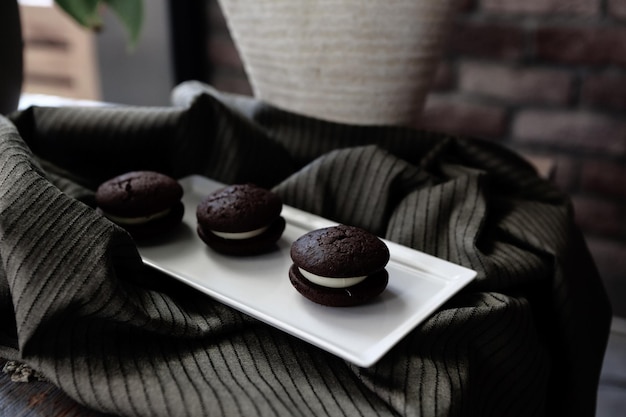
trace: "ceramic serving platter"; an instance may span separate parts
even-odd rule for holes
[[[185,192],[183,199],[186,208],[182,228],[167,241],[157,244],[138,246],[143,262],[205,293],[212,298],[355,364],[364,367],[373,365],[409,332],[427,318],[447,300],[474,279],[477,272],[386,240],[391,257],[387,267],[389,274],[389,284],[385,291],[371,303],[362,306],[342,308],[325,307],[305,299],[289,284],[288,271],[292,263],[289,253],[292,242],[308,231],[337,224],[324,218],[287,206],[283,207],[282,215],[286,221],[286,228],[273,253],[249,257],[232,257],[218,254],[206,246],[196,234],[196,207],[205,196],[224,185],[204,177],[192,176],[180,180]]]

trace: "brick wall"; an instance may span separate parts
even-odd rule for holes
[[[583,230],[611,297],[615,313],[626,318],[626,116],[626,0],[459,0],[459,9],[444,58],[422,117],[416,117],[416,126],[456,134],[478,136],[500,142],[531,157],[552,161],[556,170],[553,181],[572,196],[578,222]],[[217,89],[250,95],[250,87],[218,6],[214,0],[210,0],[211,28],[209,52],[213,68],[210,80]]]

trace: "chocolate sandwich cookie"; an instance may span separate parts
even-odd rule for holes
[[[183,193],[182,186],[174,179],[161,173],[150,171],[133,171],[115,177],[103,183],[98,188],[95,196],[97,210],[112,221],[124,228],[136,239],[146,239],[161,236],[173,229],[181,223],[184,212],[184,206],[181,200]]]
[[[197,208],[197,232],[200,238],[211,248],[220,253],[231,255],[251,255],[267,252],[275,248],[275,244],[281,236],[285,228],[285,220],[280,216],[282,209],[282,201],[278,195],[268,190],[253,184],[236,184],[225,187],[210,194],[201,201]]]
[[[387,245],[379,238],[363,229],[345,225],[340,225],[314,230],[300,237],[292,244],[290,254],[293,263],[289,271],[290,281],[297,291],[310,300],[319,304],[336,307],[352,306],[365,303],[383,292],[388,283],[388,274],[385,267],[389,260],[390,254]]]

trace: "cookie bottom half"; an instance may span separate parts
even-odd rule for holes
[[[388,284],[388,273],[386,269],[382,269],[358,284],[345,288],[332,288],[324,287],[309,281],[300,273],[296,265],[293,263],[289,270],[289,276],[291,283],[298,292],[306,298],[318,304],[334,307],[347,307],[365,304],[383,292]]]
[[[237,256],[244,256],[261,254],[269,252],[276,249],[276,243],[282,235],[286,226],[286,220],[282,217],[278,217],[264,233],[249,239],[244,239],[238,240],[221,238],[210,232],[204,230],[201,225],[197,225],[197,234],[206,245],[217,252],[228,255]]]

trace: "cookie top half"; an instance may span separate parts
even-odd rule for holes
[[[132,171],[113,178],[101,184],[98,188],[95,195],[96,203],[103,211],[115,215],[127,217],[139,217],[166,210],[179,202],[183,194],[182,186],[174,179],[164,174],[152,171]]]
[[[375,235],[363,229],[345,225],[340,225],[331,227],[314,230],[302,236],[292,243],[290,255],[292,259],[297,266],[311,273],[322,276],[339,278],[368,275],[383,269],[389,260],[390,254],[387,245]]]
[[[210,194],[198,204],[196,215],[198,222],[203,228],[221,232],[230,232],[235,233],[251,231],[268,225],[281,215],[282,207],[282,201],[278,195],[264,188],[251,184],[236,184],[225,187]]]

